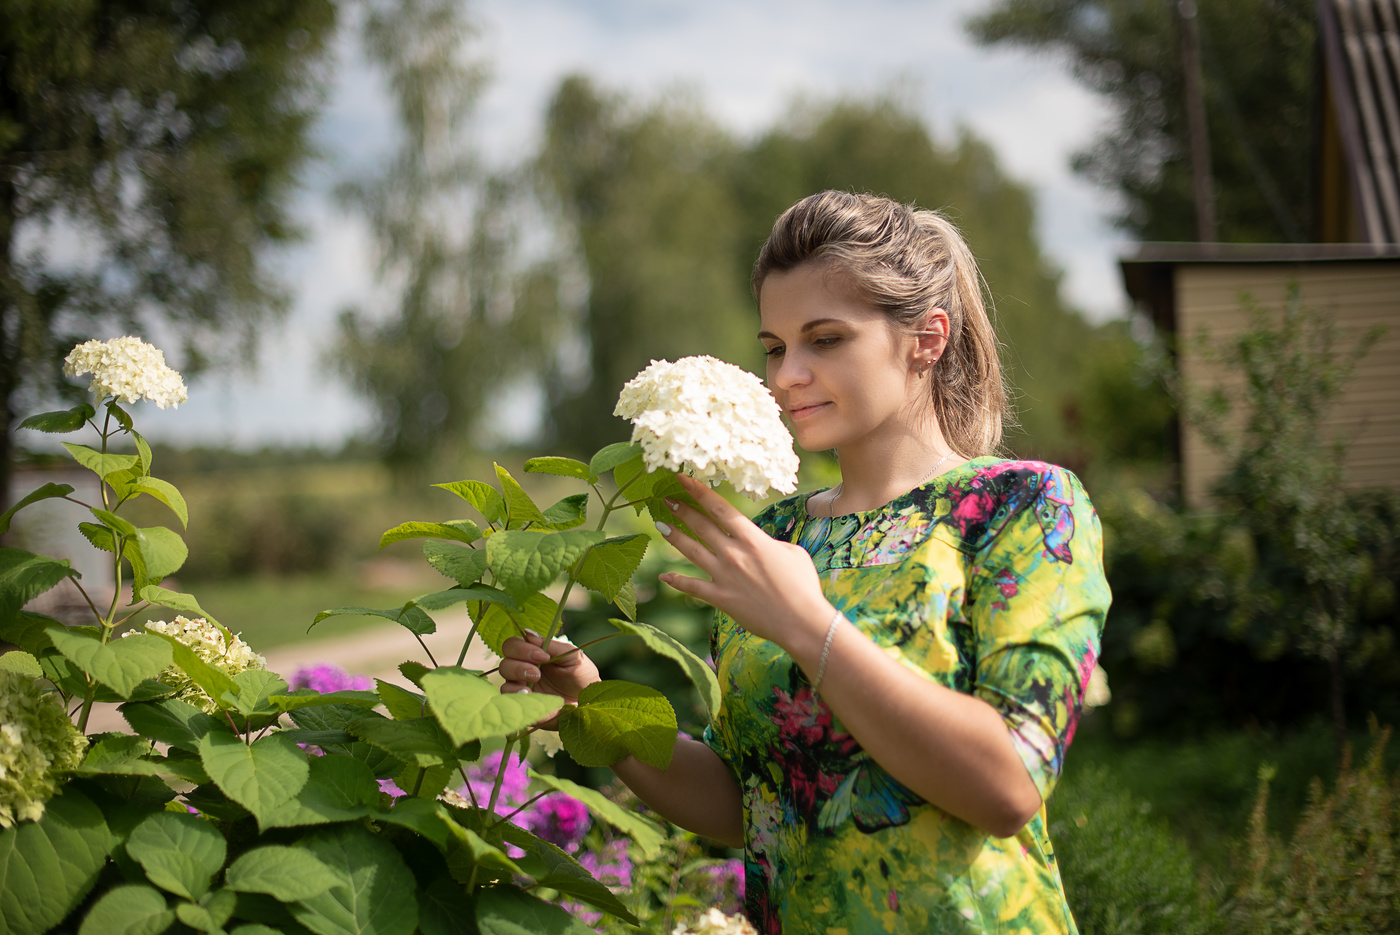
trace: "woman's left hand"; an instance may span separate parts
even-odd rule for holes
[[[682,474],[679,481],[705,512],[674,501],[667,501],[674,514],[695,534],[695,539],[658,522],[658,528],[670,544],[708,576],[708,580],[668,572],[659,576],[662,581],[725,612],[749,632],[778,644],[799,660],[814,637],[819,645],[835,610],[822,594],[819,578],[808,553],[798,545],[775,540],[705,484]]]

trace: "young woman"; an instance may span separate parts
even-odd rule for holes
[[[663,582],[718,609],[712,644],[725,699],[703,742],[681,737],[670,768],[662,772],[628,757],[612,768],[647,804],[680,826],[745,849],[747,916],[764,932],[1074,933],[1046,826],[1045,800],[1056,783],[1096,658],[1109,595],[1102,571],[1099,523],[1076,477],[1048,463],[997,460],[1006,395],[975,262],[955,228],[939,215],[868,195],[824,191],[795,204],[778,219],[752,274],[770,386],[803,449],[835,449],[843,477],[834,488],[786,499],[749,520],[703,484],[683,479],[702,510],[676,509],[695,539],[658,523],[665,539],[707,576],[662,575]],[[572,699],[599,675],[582,653],[554,664],[537,639],[506,641],[505,691],[543,690]]]

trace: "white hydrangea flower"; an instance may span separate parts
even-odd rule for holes
[[[37,820],[43,816],[46,803],[57,791],[64,773],[77,769],[87,745],[87,740],[70,721],[56,696],[45,691],[36,679],[12,671],[0,670],[0,827],[9,828],[19,821]]]
[[[1107,673],[1101,666],[1096,665],[1092,672],[1085,692],[1083,704],[1085,708],[1100,707],[1108,704],[1111,699],[1111,692],[1109,686]]]
[[[673,930],[672,935],[758,935],[757,930],[743,915],[726,916],[720,909],[712,907],[692,924],[678,924]]]
[[[171,636],[192,649],[201,660],[220,669],[232,677],[251,669],[266,669],[266,659],[256,653],[238,636],[225,631],[203,618],[189,619],[183,616],[176,616],[173,622],[153,621],[145,623],[146,630]],[[162,672],[159,680],[180,690],[178,697],[212,714],[218,707],[211,697],[197,685],[176,665]],[[138,631],[129,631],[122,636],[129,636]]]
[[[71,376],[94,375],[89,389],[98,403],[110,395],[123,402],[134,403],[145,397],[163,410],[187,401],[187,390],[180,374],[167,365],[162,351],[136,337],[125,336],[107,341],[90,340],[75,347],[65,359],[65,373]]]
[[[614,414],[631,420],[634,426],[631,440],[642,445],[648,472],[660,467],[689,473],[698,479],[713,483],[724,480],[753,499],[765,498],[771,488],[787,494],[796,488],[799,462],[777,403],[759,378],[736,366],[708,356],[692,356],[672,362],[655,360],[623,387]]]

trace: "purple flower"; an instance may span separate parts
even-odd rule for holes
[[[507,763],[496,805],[495,813],[502,815],[509,814],[526,801],[529,782],[526,767],[517,753],[512,752],[511,760]],[[469,766],[466,771],[471,795],[483,809],[488,804],[502,761],[502,751],[495,751],[477,763]]]
[[[589,829],[591,821],[587,807],[581,802],[562,792],[557,792],[540,799],[516,817],[517,822],[537,836],[569,852],[576,851],[580,842]]]
[[[737,912],[742,906],[745,893],[745,871],[742,859],[734,858],[717,865],[706,867],[705,871],[714,886],[715,896],[714,903],[727,915]]]
[[[596,852],[591,851],[583,853],[578,859],[580,864],[602,883],[614,889],[626,889],[632,886],[633,866],[628,853],[627,841],[617,840],[608,843]]]
[[[329,664],[322,664],[314,666],[300,668],[293,674],[290,685],[292,689],[310,688],[322,694],[345,690],[369,690],[373,688],[373,682],[369,677],[361,675],[352,675],[343,668]]]

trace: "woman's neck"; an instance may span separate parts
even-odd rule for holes
[[[837,451],[842,477],[840,486],[822,497],[827,501],[818,512],[822,514],[862,512],[880,507],[931,478],[965,462],[966,458],[952,450],[937,426],[916,432],[907,432],[891,437],[864,440],[841,447]]]

